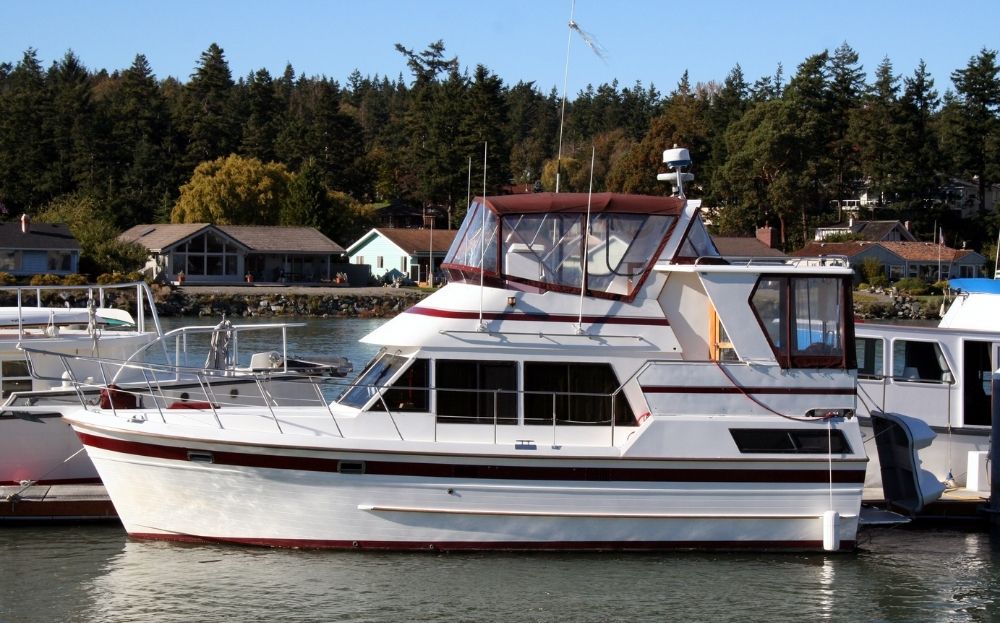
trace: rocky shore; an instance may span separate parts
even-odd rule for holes
[[[357,317],[380,318],[394,316],[427,296],[430,292],[409,288],[291,287],[187,286],[183,287],[157,286],[154,291],[160,316],[247,317],[270,317],[285,316],[308,317]]]
[[[163,316],[244,317],[268,317],[285,316],[308,317],[359,317],[386,318],[396,315],[429,295],[431,291],[412,288],[373,287],[358,288],[344,287],[267,287],[245,286],[187,286],[183,287],[155,286],[158,311]],[[863,319],[931,320],[939,317],[941,298],[937,297],[914,297],[903,294],[881,293],[877,295],[859,292],[855,299],[854,308],[856,317]]]

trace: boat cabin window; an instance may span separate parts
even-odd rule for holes
[[[617,425],[635,425],[635,417],[623,393],[619,391],[612,400],[611,394],[617,390],[620,384],[609,364],[575,363],[524,362],[524,424],[551,425],[554,421],[566,424],[610,424],[613,418]]]
[[[410,368],[393,383],[392,389],[385,391],[384,396],[373,404],[372,410],[384,410],[386,403],[392,411],[428,411],[427,388],[429,378],[427,360],[419,359],[414,361]],[[409,360],[405,357],[384,353],[373,358],[351,386],[341,397],[338,403],[361,409],[374,397],[383,386],[404,367]]]
[[[518,404],[517,395],[517,362],[450,360],[435,360],[436,407],[438,422],[446,423],[516,424]]]
[[[993,343],[987,341],[971,340],[963,340],[963,376],[962,381],[963,403],[963,424],[968,425],[990,425],[992,420],[992,384],[995,368],[992,357]]]
[[[676,256],[676,261],[694,261],[700,258],[718,258],[722,256],[718,250],[714,242],[700,219],[694,219],[690,228],[686,235]]]
[[[760,278],[751,297],[751,304],[780,364],[788,368],[854,368],[853,353],[845,349],[846,317],[846,291],[842,278],[833,277],[765,276]]]
[[[12,359],[0,361],[0,383],[2,383],[2,397],[7,398],[11,393],[16,392],[30,391],[32,388],[32,378],[27,360],[23,359]]]
[[[953,378],[946,360],[939,344],[935,342],[927,342],[908,340],[894,340],[892,353],[893,361],[893,377],[895,381],[933,383],[951,383]]]
[[[855,343],[856,355],[858,367],[858,378],[879,379],[883,378],[884,342],[881,338],[856,338]]]
[[[410,366],[403,371],[383,394],[382,399],[374,402],[370,408],[371,411],[383,411],[387,409],[393,412],[429,412],[429,364],[427,359],[415,359]]]
[[[790,453],[803,454],[850,453],[851,447],[841,430],[814,430],[744,429],[729,429],[733,439],[741,453]]]
[[[445,262],[465,267],[482,268],[487,274],[494,274],[498,272],[496,247],[498,222],[495,214],[484,206],[481,202],[477,201],[472,204],[454,240],[446,258]]]

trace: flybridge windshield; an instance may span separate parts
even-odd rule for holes
[[[486,275],[501,278],[509,284],[519,283],[545,290],[578,291],[584,281],[589,294],[627,296],[632,294],[658,253],[676,217],[662,214],[632,214],[621,212],[591,213],[588,224],[587,213],[571,212],[567,213],[539,212],[498,216],[478,201],[472,206],[444,263],[468,278],[483,270]]]

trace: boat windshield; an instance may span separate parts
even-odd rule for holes
[[[475,202],[444,262],[464,275],[486,275],[500,278],[509,285],[519,283],[545,290],[578,292],[584,283],[588,294],[630,296],[641,283],[641,277],[649,270],[676,218],[670,215],[609,212],[590,214],[575,212],[538,212],[497,216],[480,202]]]
[[[340,398],[337,403],[357,408],[363,408],[385,383],[396,374],[409,359],[384,352],[372,359],[355,381]]]

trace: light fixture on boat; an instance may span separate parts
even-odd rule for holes
[[[516,304],[516,300],[514,296],[508,296],[507,299],[507,306],[510,307],[514,307]]]
[[[822,418],[844,418],[848,419],[854,416],[854,409],[812,409],[805,413],[805,417]]]

